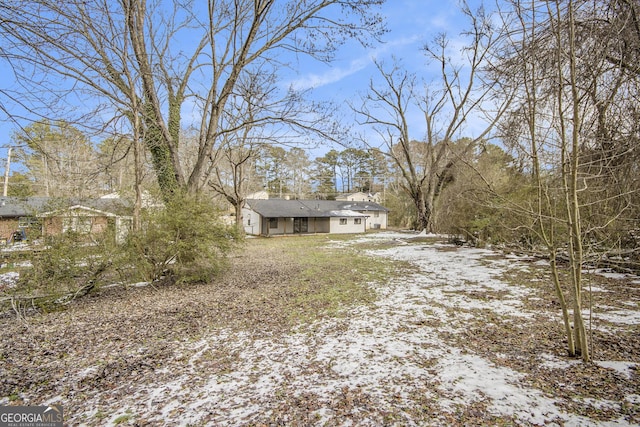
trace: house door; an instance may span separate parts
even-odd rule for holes
[[[293,231],[295,233],[307,233],[308,231],[308,218],[294,218]]]

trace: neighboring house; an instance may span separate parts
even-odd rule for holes
[[[325,233],[335,234],[342,233],[362,233],[371,228],[384,230],[387,226],[387,219],[388,209],[376,203],[368,202],[360,202],[313,200],[251,199],[246,201],[243,211],[243,226],[247,234],[268,236],[277,235]]]
[[[50,211],[38,213],[37,217],[42,219],[42,236],[55,236],[70,231],[91,235],[98,235],[113,227],[118,242],[122,242],[132,228],[133,218],[131,214],[131,207],[119,199],[105,198],[79,201],[69,206],[64,206]]]
[[[336,196],[336,201],[364,201],[369,202],[380,203],[381,201],[380,193],[371,193],[358,192],[354,193],[346,194]]]
[[[42,197],[29,197],[25,198],[13,197],[0,197],[0,239],[5,242],[10,241],[16,231],[24,232],[28,240],[43,235],[47,236],[56,235],[70,230],[95,234],[105,231],[111,223],[115,227],[117,239],[121,240],[131,228],[132,221],[131,208],[126,202],[116,199],[64,200]]]
[[[41,232],[39,222],[36,215],[46,207],[50,199],[46,197],[30,197],[26,198],[20,197],[0,197],[0,241],[6,242],[11,240],[14,234],[18,231],[24,232],[28,238],[35,234],[39,236]]]
[[[259,199],[263,200],[265,199],[269,199],[269,194],[268,192],[263,190],[264,191],[260,191],[253,193],[252,193],[246,196],[246,199]]]

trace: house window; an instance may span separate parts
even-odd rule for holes
[[[357,224],[358,225],[362,223],[362,219],[360,218],[355,218],[354,220],[354,224]]]
[[[374,217],[378,218],[380,216],[378,211],[375,211],[374,213]]]
[[[62,231],[65,232],[71,231],[79,233],[90,233],[92,226],[92,217],[87,217],[77,216],[75,217],[64,217],[62,223]]]
[[[250,226],[251,224],[251,218],[248,218],[247,221],[247,226]]]
[[[31,217],[19,217],[18,223],[18,227],[21,228],[26,228],[35,226],[39,226],[39,223],[37,218]]]
[[[269,218],[269,228],[272,229],[277,229],[278,227],[278,219],[276,218]]]
[[[345,218],[340,218],[339,223],[341,225],[346,225],[347,223],[347,219]]]

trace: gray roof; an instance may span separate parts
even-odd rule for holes
[[[389,210],[378,204],[371,202],[340,201],[318,200],[294,200],[272,199],[263,200],[257,199],[251,199],[246,201],[247,207],[266,218],[272,218],[319,217],[367,216],[367,212],[386,212]]]
[[[130,215],[132,210],[131,203],[125,200],[119,199],[64,199],[45,197],[0,197],[0,218],[12,218],[30,216],[53,211],[79,205],[119,215]]]
[[[51,199],[47,197],[0,197],[0,218],[10,218],[30,216],[34,216],[44,210]]]

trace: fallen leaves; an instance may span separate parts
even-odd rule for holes
[[[563,423],[555,413],[505,413],[497,410],[495,400],[480,389],[469,395],[442,376],[445,357],[454,362],[479,359],[496,372],[509,369],[513,389],[532,390],[570,414],[598,421],[640,423],[638,391],[638,369],[628,375],[596,365],[586,365],[564,356],[562,320],[543,270],[532,263],[496,268],[496,279],[510,283],[511,288],[499,288],[485,279],[472,282],[440,283],[437,278],[445,264],[427,264],[430,252],[424,242],[364,241],[357,256],[346,240],[341,247],[326,248],[319,238],[249,240],[243,257],[233,257],[231,270],[218,282],[204,285],[108,288],[74,302],[63,312],[30,314],[27,328],[8,315],[1,318],[0,377],[0,403],[37,404],[55,400],[63,403],[70,424],[96,425],[159,425],[178,422],[205,425],[489,425],[530,424],[531,418]],[[595,358],[640,363],[640,338],[637,326],[599,319],[592,334]],[[593,276],[593,284],[607,289],[606,297],[594,294],[593,302],[598,314],[633,308],[628,303],[640,301],[639,289],[608,278]],[[393,250],[406,246],[416,249],[421,267],[408,268],[404,260],[396,273],[388,264],[373,274],[362,273],[364,266],[387,262],[362,250]],[[424,287],[446,286],[439,299],[430,298]],[[464,249],[442,246],[437,251],[453,256],[464,254]],[[525,288],[516,301],[524,316],[513,316],[514,291]],[[492,255],[487,266],[505,262],[501,257]],[[343,260],[359,257],[352,265]]]

